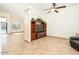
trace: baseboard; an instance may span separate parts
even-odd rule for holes
[[[53,36],[48,35],[46,36],[51,37],[61,39],[68,39],[66,40],[70,39],[65,37]]]
[[[23,40],[27,43],[31,43],[29,41],[25,40]]]
[[[20,33],[24,33],[24,31],[20,31],[16,32],[12,32],[6,34],[11,34]]]

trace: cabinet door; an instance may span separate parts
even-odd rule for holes
[[[34,40],[36,39],[36,34],[35,33],[31,33],[31,39]]]

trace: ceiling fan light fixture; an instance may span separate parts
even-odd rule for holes
[[[50,8],[46,9],[48,10],[48,14],[52,12],[53,11],[57,13],[59,13],[58,9],[65,8],[67,7],[65,5],[61,6],[57,6],[57,4],[56,3],[52,3],[52,5],[48,7]]]

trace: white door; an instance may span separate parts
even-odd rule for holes
[[[4,51],[5,47],[6,49],[7,43],[7,21],[6,23],[7,18],[1,17],[0,18],[0,39],[1,43],[0,41],[1,49],[3,50],[0,50],[4,53],[7,53],[5,52]]]

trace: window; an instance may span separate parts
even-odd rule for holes
[[[6,18],[2,17],[0,17],[0,34],[6,34],[7,32],[7,25]]]

